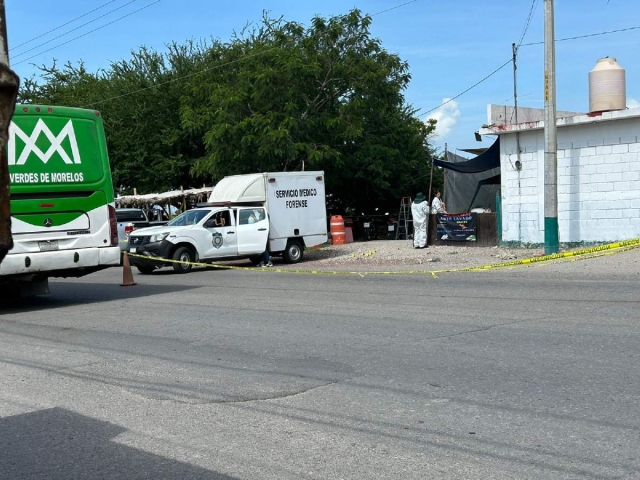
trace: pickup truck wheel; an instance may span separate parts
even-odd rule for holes
[[[291,264],[300,262],[302,259],[304,250],[302,245],[299,241],[295,240],[290,240],[287,245],[283,253],[283,259],[285,263]]]
[[[190,272],[192,268],[191,262],[194,262],[195,256],[190,248],[186,247],[178,247],[173,254],[172,259],[177,262],[185,262],[183,263],[174,263],[172,264],[174,271],[181,274]]]
[[[142,274],[143,274],[147,275],[152,273],[155,269],[154,267],[146,266],[137,266],[138,271]]]
[[[249,259],[252,264],[257,265],[262,261],[262,256],[260,255],[252,255],[254,256],[250,256]]]

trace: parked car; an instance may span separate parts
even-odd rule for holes
[[[116,211],[117,229],[118,233],[119,244],[122,251],[126,250],[129,234],[136,229],[149,227],[150,223],[145,213],[142,209],[132,208],[117,208]]]

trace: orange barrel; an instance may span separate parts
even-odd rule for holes
[[[330,222],[330,231],[333,245],[345,245],[345,230],[344,221],[343,216],[337,215],[331,217]]]

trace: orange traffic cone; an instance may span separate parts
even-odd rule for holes
[[[123,257],[123,281],[120,286],[132,286],[137,284],[134,281],[132,271],[130,263],[127,252],[124,252]]]

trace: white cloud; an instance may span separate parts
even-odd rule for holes
[[[627,108],[632,109],[640,108],[640,103],[639,101],[634,99],[635,98],[628,97],[626,102]]]
[[[437,121],[435,133],[435,137],[439,138],[443,138],[451,132],[457,121],[460,116],[459,103],[456,101],[448,98],[444,98],[442,103],[448,102],[430,114],[429,118]]]

